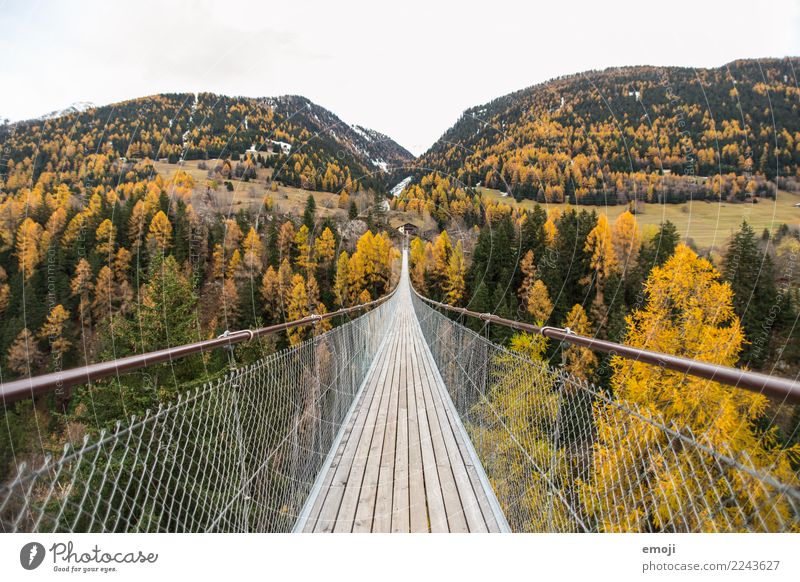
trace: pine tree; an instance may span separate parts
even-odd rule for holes
[[[309,194],[306,203],[303,216],[303,224],[306,226],[307,230],[313,232],[314,230],[316,219],[316,202],[313,195]]]
[[[642,244],[635,267],[628,279],[628,290],[626,296],[627,304],[640,305],[643,298],[643,285],[653,267],[661,266],[673,255],[680,239],[675,225],[668,220],[660,225],[659,231],[650,239]]]
[[[726,280],[730,282],[733,293],[733,305],[735,313],[740,316],[747,341],[741,355],[741,364],[751,367],[760,367],[769,355],[769,347],[774,321],[771,311],[775,308],[777,293],[774,281],[773,266],[771,258],[759,249],[754,229],[744,220],[739,230],[733,237],[728,247],[723,263],[723,273]]]

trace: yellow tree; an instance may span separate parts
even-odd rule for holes
[[[321,234],[315,241],[314,246],[314,250],[317,260],[322,264],[329,265],[335,255],[335,248],[336,242],[334,234],[329,227],[326,227]]]
[[[231,254],[239,245],[242,239],[243,234],[236,220],[229,218],[224,221],[224,229],[223,246],[226,255]]]
[[[251,276],[256,276],[261,272],[262,264],[262,241],[255,229],[251,227],[244,241],[243,246],[244,255],[243,260],[247,273]]]
[[[226,268],[226,263],[224,250],[221,244],[218,243],[214,245],[212,253],[211,267],[213,280],[219,280],[225,276]]]
[[[635,264],[641,244],[641,235],[635,217],[630,211],[626,211],[619,216],[614,223],[613,236],[613,245],[616,258],[619,263],[623,273],[631,271]]]
[[[44,256],[40,247],[43,230],[39,224],[30,218],[26,218],[18,228],[16,238],[16,254],[19,264],[19,269],[22,273],[25,281],[29,280]]]
[[[598,293],[602,293],[602,286],[617,266],[617,262],[612,241],[611,230],[605,213],[600,213],[597,223],[587,237],[584,251],[590,253],[590,268],[595,272],[597,280]]]
[[[242,261],[241,254],[238,248],[234,249],[234,250],[230,260],[228,263],[226,273],[226,278],[231,279],[241,279],[243,275],[242,268]]]
[[[304,223],[296,233],[294,241],[295,247],[297,251],[297,255],[296,262],[297,268],[303,270],[307,275],[312,272],[315,267],[314,259],[312,253],[312,246],[308,227]]]
[[[590,348],[568,344],[563,351],[563,368],[575,378],[586,381],[592,375],[598,364],[597,356]],[[578,335],[587,336],[592,334],[591,324],[585,311],[580,304],[575,304],[566,317],[563,326]]]
[[[128,236],[135,253],[140,247],[145,233],[147,214],[143,200],[138,200],[132,209],[128,224]]]
[[[310,315],[308,294],[304,278],[300,274],[296,274],[292,280],[292,289],[287,307],[287,316],[290,321],[298,320],[306,317]],[[291,328],[287,332],[289,339],[291,345],[296,345],[302,342],[306,338],[308,333],[307,326]]]
[[[518,291],[518,295],[521,300],[527,304],[527,299],[529,296],[534,283],[536,279],[536,269],[533,251],[529,249],[523,258],[520,264],[520,269],[523,276],[523,280]]]
[[[7,355],[7,364],[8,368],[20,375],[28,376],[36,372],[41,365],[42,361],[42,354],[38,347],[37,340],[33,333],[27,328],[23,328],[9,348]]]
[[[419,293],[425,293],[426,251],[424,242],[420,238],[416,238],[410,243],[409,256],[409,272],[412,284]]]
[[[444,290],[445,282],[447,278],[447,272],[450,259],[453,249],[451,240],[446,230],[443,230],[435,240],[432,251],[432,256],[431,275],[434,282],[440,292]]]
[[[132,256],[131,252],[122,246],[116,254],[112,265],[116,287],[117,300],[119,301],[119,307],[121,312],[126,313],[128,312],[133,295],[133,290],[128,278],[128,272]]]
[[[461,241],[458,241],[450,257],[447,270],[445,284],[446,298],[446,302],[451,305],[456,305],[464,298],[466,269]]]
[[[232,328],[236,323],[240,314],[240,300],[238,290],[235,282],[233,278],[226,278],[222,284],[222,289],[221,298],[225,324],[228,329]]]
[[[342,251],[339,255],[334,283],[334,293],[337,304],[341,307],[346,307],[349,303],[350,296],[349,287],[349,266],[350,260],[346,251]]]
[[[291,221],[286,221],[279,230],[277,243],[278,243],[279,256],[281,260],[290,258],[291,256],[296,233],[294,225]]]
[[[147,239],[151,254],[159,252],[164,253],[170,245],[172,240],[172,227],[167,216],[163,211],[159,211],[154,216],[150,224]]]
[[[675,530],[701,532],[724,530],[773,530],[793,512],[772,485],[748,477],[743,471],[711,457],[707,451],[734,451],[737,458],[757,471],[765,471],[792,488],[800,484],[790,461],[798,459],[798,445],[783,449],[777,443],[775,429],[763,431],[756,425],[768,407],[766,396],[630,360],[612,359],[614,396],[624,407],[600,400],[593,410],[598,434],[591,477],[580,489],[586,510],[596,517],[600,531]],[[707,260],[700,258],[685,245],[679,245],[675,253],[663,266],[654,268],[645,285],[646,305],[627,318],[628,330],[625,344],[730,367],[736,363],[744,340],[741,324],[733,310],[731,289]],[[674,437],[657,426],[675,427],[701,441],[703,449],[685,443],[678,447]],[[634,408],[640,415],[627,413],[625,408]]]
[[[71,283],[71,295],[79,297],[79,314],[82,322],[87,321],[90,317],[89,306],[90,308],[90,295],[94,287],[92,271],[87,259],[81,258],[76,267],[76,271]]]
[[[289,263],[288,259],[283,259],[278,270],[278,281],[280,293],[280,302],[281,310],[284,314],[288,303],[293,287],[292,279],[294,274]]]
[[[65,326],[68,321],[70,316],[69,312],[61,304],[57,304],[50,312],[47,318],[39,332],[39,338],[48,342],[52,355],[57,361],[53,363],[56,369],[60,368],[60,363],[72,344],[65,336]]]
[[[264,302],[264,309],[267,315],[269,321],[275,321],[279,318],[281,301],[280,294],[280,289],[277,271],[270,265],[263,275],[260,290],[262,298]]]
[[[542,280],[536,280],[533,284],[527,298],[526,303],[527,311],[533,318],[537,325],[542,325],[549,317],[553,309],[552,303],[550,299],[548,289]]]
[[[95,250],[100,257],[104,257],[106,260],[110,260],[113,255],[116,239],[116,230],[110,219],[104,219],[97,228],[95,234],[96,245]]]
[[[92,310],[95,321],[99,322],[112,315],[113,299],[115,297],[114,278],[112,270],[107,266],[103,266],[98,273],[94,288],[94,300],[92,304]]]
[[[364,304],[369,303],[372,299],[370,292],[367,289],[363,289],[358,296],[357,301],[360,304]]]
[[[356,251],[350,258],[347,271],[348,277],[348,287],[351,305],[359,303],[359,297],[364,290],[367,290],[369,283],[369,278],[367,270],[367,262],[363,253]]]

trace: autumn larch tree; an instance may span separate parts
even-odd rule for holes
[[[648,417],[656,423],[690,432],[711,450],[736,452],[756,470],[768,470],[772,476],[793,487],[800,481],[791,464],[800,452],[797,447],[782,449],[777,443],[776,428],[764,430],[757,425],[767,406],[766,396],[617,356],[612,361],[614,372],[612,383],[614,398],[641,415],[630,414],[612,403],[598,402],[595,408],[597,434],[591,478],[581,486],[581,496],[589,514],[597,516],[600,531],[724,531],[777,530],[779,516],[790,511],[771,486],[742,476],[736,468],[713,461],[701,448],[686,446],[676,447],[672,436],[647,422]],[[699,257],[682,243],[662,267],[654,267],[646,284],[647,303],[628,318],[627,345],[726,366],[733,366],[739,357],[744,338],[741,324],[733,309],[733,293],[708,260]],[[700,471],[703,466],[709,478],[685,479],[685,474]],[[750,521],[746,515],[757,512],[762,520]],[[679,510],[690,506],[702,511]]]

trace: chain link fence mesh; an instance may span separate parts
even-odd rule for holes
[[[394,314],[391,299],[360,317],[246,367],[232,369],[221,379],[183,393],[177,400],[126,423],[117,423],[116,430],[85,437],[80,446],[66,445],[60,458],[46,458],[40,467],[19,466],[17,476],[0,490],[0,532],[279,532],[291,530],[364,379]]]
[[[414,307],[425,337],[459,414],[469,434],[513,532],[780,532],[800,530],[800,495],[796,469],[788,483],[780,480],[769,466],[757,466],[744,452],[714,449],[703,435],[665,424],[656,412],[622,401],[562,371],[495,344],[430,307],[415,295]]]

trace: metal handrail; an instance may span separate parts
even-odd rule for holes
[[[0,403],[7,405],[22,400],[46,394],[56,390],[104,378],[223,347],[231,347],[236,344],[255,338],[306,325],[315,324],[327,319],[378,306],[393,296],[398,286],[396,286],[391,292],[373,301],[323,314],[313,314],[301,319],[251,330],[247,329],[227,332],[216,338],[117,359],[27,378],[23,378],[0,384]]]
[[[481,313],[435,301],[422,295],[411,285],[412,290],[416,296],[427,303],[445,310],[534,334],[632,360],[653,365],[774,397],[784,402],[796,404],[800,403],[800,382],[788,379],[690,359],[588,337],[575,334],[572,330],[548,326],[538,326],[504,318],[488,313]]]

